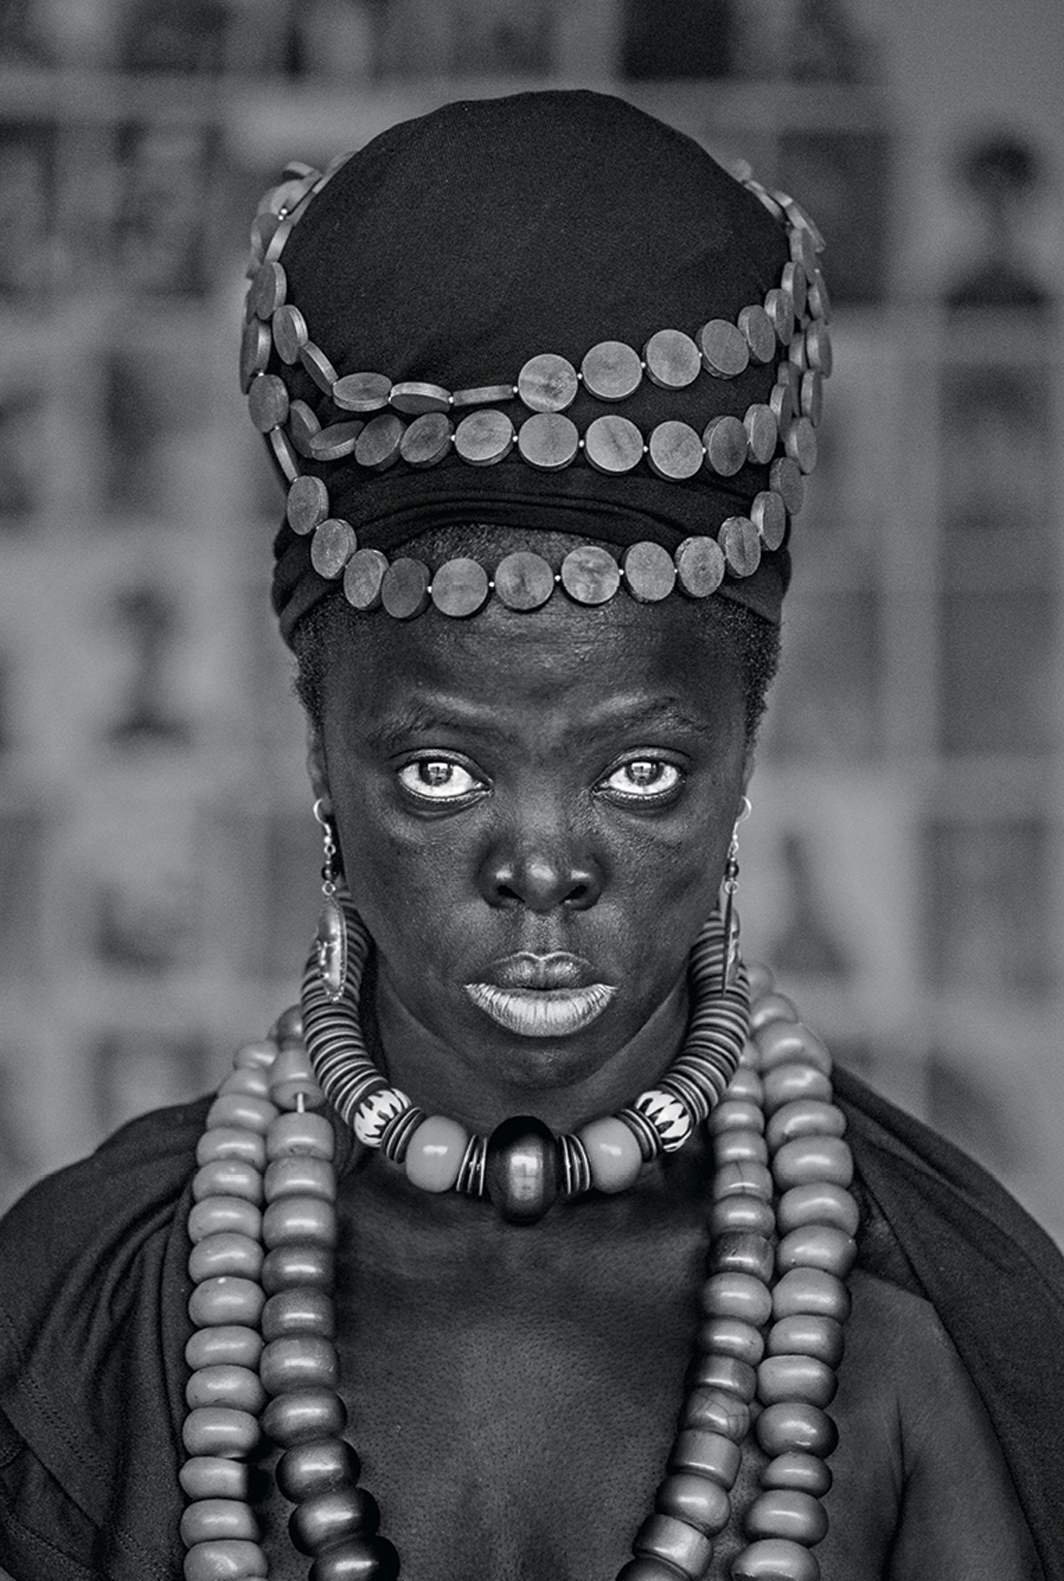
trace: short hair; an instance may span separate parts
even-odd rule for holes
[[[776,625],[746,607],[720,597],[712,596],[695,601],[703,626],[719,635],[733,656],[743,689],[745,734],[749,747],[754,743],[767,700],[768,689],[779,665],[780,633]],[[325,684],[332,658],[336,655],[355,622],[389,617],[355,610],[346,600],[339,582],[297,622],[290,639],[296,662],[294,688],[313,726],[320,730],[323,720]],[[552,559],[587,539],[578,540],[567,534],[531,530],[519,532],[485,524],[448,525],[421,533],[417,541],[417,554],[433,565],[460,554],[492,566],[506,550],[517,547],[535,550]]]

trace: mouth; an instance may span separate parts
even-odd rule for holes
[[[506,1030],[522,1036],[547,1038],[569,1036],[583,1029],[603,1013],[617,992],[613,986],[601,983],[592,983],[582,987],[499,987],[492,983],[477,982],[465,984],[465,990],[474,1004]]]

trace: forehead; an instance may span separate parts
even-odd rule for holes
[[[514,613],[495,601],[469,620],[450,620],[434,609],[409,622],[397,622],[382,612],[346,621],[326,662],[326,707],[354,711],[368,719],[393,711],[418,696],[442,695],[499,713],[519,707],[586,714],[612,699],[681,702],[686,712],[719,722],[721,712],[739,719],[744,709],[739,667],[732,643],[706,609],[674,596],[650,606],[622,595],[597,608],[581,607],[558,595],[534,613]]]

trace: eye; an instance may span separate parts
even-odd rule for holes
[[[676,765],[660,759],[638,758],[630,760],[611,771],[598,787],[599,791],[627,801],[652,801],[665,799],[678,789],[682,779],[682,772]]]
[[[463,800],[486,789],[485,785],[460,763],[446,758],[423,758],[408,763],[399,770],[398,778],[405,790],[420,798],[438,803]]]

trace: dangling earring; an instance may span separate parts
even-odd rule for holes
[[[730,987],[735,979],[739,962],[739,919],[735,904],[735,897],[738,887],[739,867],[738,858],[739,846],[738,827],[751,813],[753,807],[748,797],[743,794],[740,810],[734,826],[725,864],[722,886],[724,897],[723,920],[724,952],[721,983],[722,991]]]
[[[347,977],[348,944],[345,917],[337,896],[337,859],[338,851],[329,803],[320,797],[313,805],[313,815],[323,830],[322,903],[316,938],[317,964],[326,997],[335,1004],[342,998]]]

